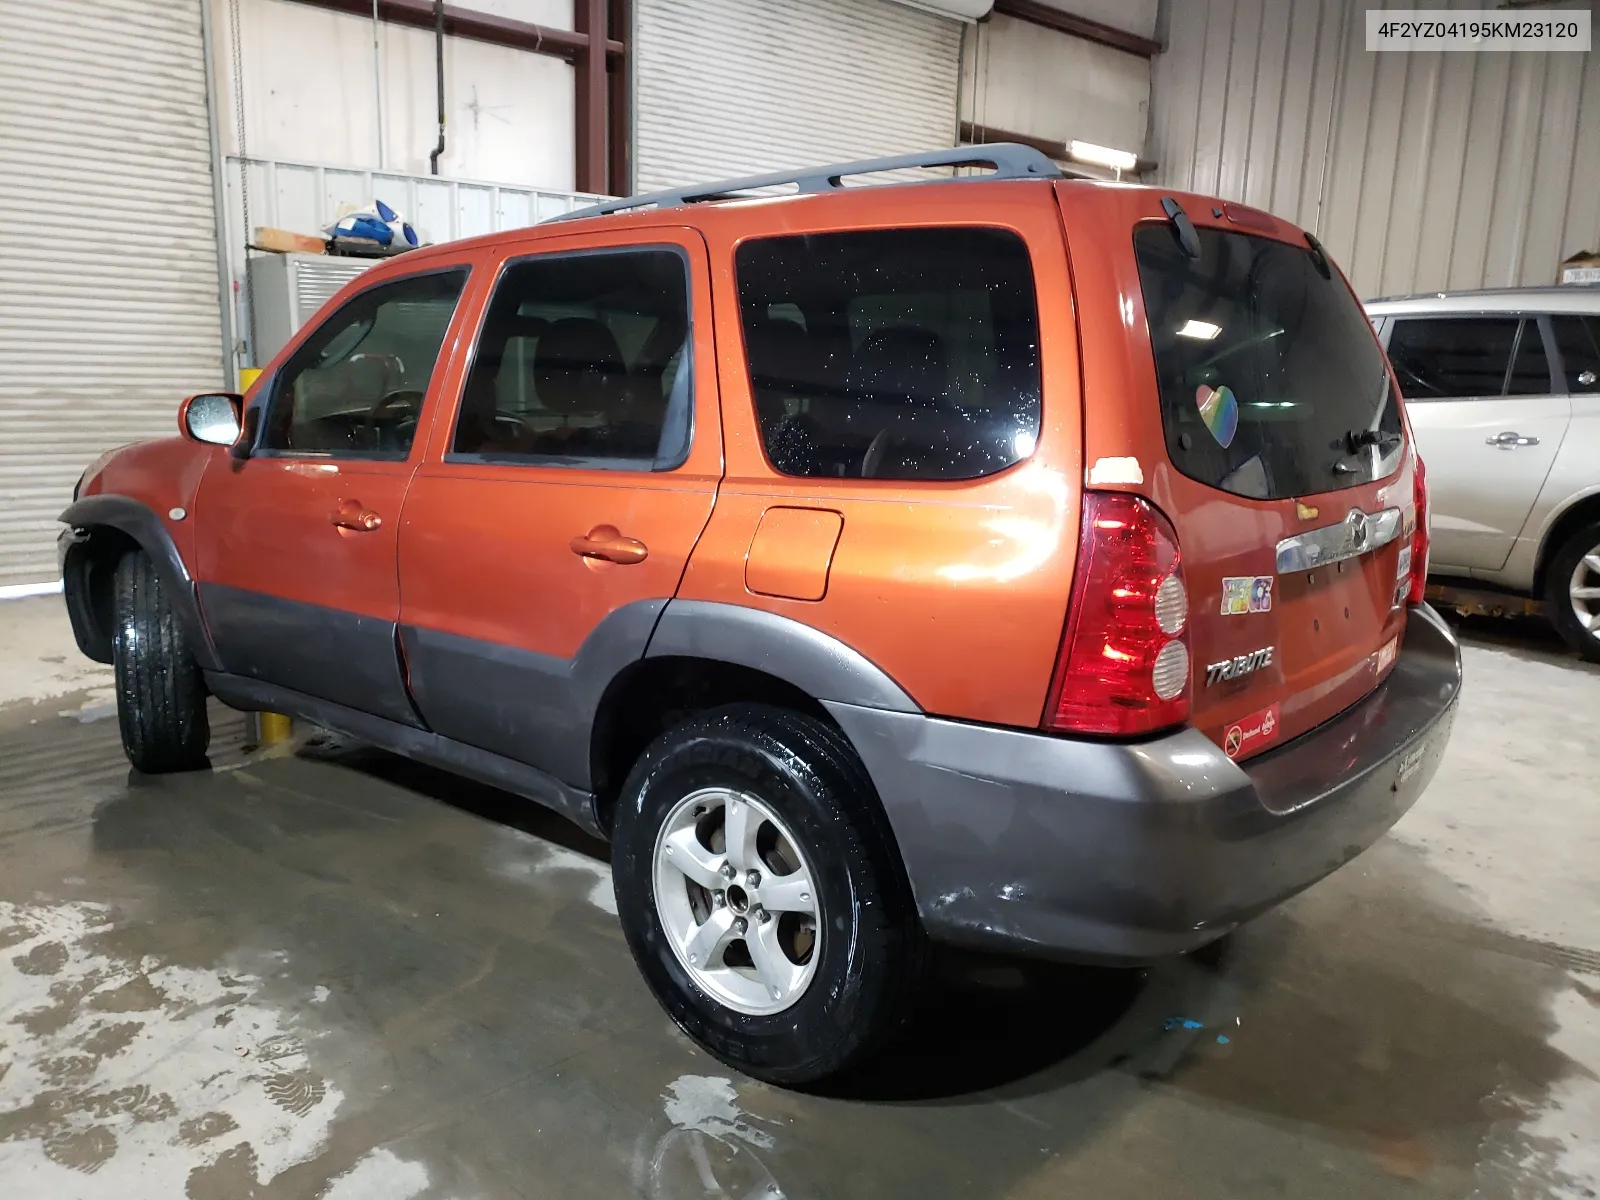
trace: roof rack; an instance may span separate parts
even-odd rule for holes
[[[794,184],[798,195],[841,189],[845,177],[916,168],[975,166],[992,167],[992,173],[971,178],[984,180],[1070,177],[1039,149],[1016,143],[992,143],[892,156],[747,177],[680,188],[604,202],[550,218],[552,223],[651,207],[661,209],[702,202],[734,198],[744,191]]]

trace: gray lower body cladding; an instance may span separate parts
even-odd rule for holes
[[[272,711],[284,713],[413,760],[449,770],[545,805],[597,838],[605,836],[596,816],[593,796],[527,764],[482,749],[409,724],[391,720],[273,684],[218,672],[205,672],[206,687],[222,702],[244,711]]]
[[[866,762],[895,832],[926,928],[937,940],[1067,959],[1135,963],[1195,949],[1334,871],[1381,837],[1413,804],[1434,774],[1447,741],[1461,684],[1459,647],[1438,616],[1423,606],[1410,612],[1404,647],[1389,678],[1364,700],[1318,728],[1242,765],[1194,729],[1134,744],[1088,742],[841,704],[827,705]]]

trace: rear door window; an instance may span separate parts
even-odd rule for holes
[[[1154,358],[1170,459],[1181,472],[1211,486],[1254,499],[1279,499],[1355,486],[1385,477],[1398,467],[1402,424],[1386,365],[1365,313],[1337,275],[1323,275],[1308,248],[1265,238],[1212,229],[1199,229],[1200,256],[1192,259],[1181,250],[1169,224],[1147,224],[1135,230],[1134,245]]]
[[[1387,349],[1404,395],[1411,401],[1501,396],[1521,325],[1517,316],[1503,317],[1452,317],[1396,318]]]
[[[1517,349],[1513,357],[1511,370],[1507,376],[1506,395],[1550,395],[1553,390],[1553,380],[1539,321],[1534,318],[1525,318],[1522,322],[1518,338]]]
[[[753,239],[736,251],[737,281],[748,365],[763,446],[774,468],[785,475],[918,480],[971,479],[1004,469],[1032,454],[1041,421],[1041,389],[1038,319],[1032,268],[1024,241],[1013,232],[965,227],[835,233]]]
[[[686,460],[691,437],[690,305],[688,267],[681,250],[668,246],[534,256],[509,264],[495,288],[463,394],[449,456],[451,461],[499,461],[631,470],[671,470]]]
[[[1562,363],[1566,390],[1573,394],[1600,394],[1600,316],[1555,315],[1551,320]]]

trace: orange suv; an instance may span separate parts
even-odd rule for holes
[[[1395,383],[1356,297],[1313,237],[1265,213],[1193,195],[1072,179],[1027,147],[989,146],[821,168],[609,203],[555,223],[416,251],[370,269],[332,301],[243,395],[197,395],[179,410],[180,437],[121,449],[90,467],[62,521],[65,594],[81,650],[116,667],[122,739],[140,771],[204,766],[207,693],[238,709],[282,711],[543,802],[610,841],[619,917],[642,974],[671,1016],[710,1053],[762,1079],[800,1084],[846,1068],[879,1047],[912,1000],[927,940],[1123,964],[1196,949],[1332,871],[1387,831],[1426,786],[1444,749],[1460,686],[1458,645],[1422,600],[1427,561],[1426,489]],[[978,163],[988,175],[845,188],[847,176]]]

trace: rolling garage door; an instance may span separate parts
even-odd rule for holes
[[[54,581],[56,521],[85,465],[103,451],[140,438],[175,433],[176,407],[185,394],[222,385],[223,375],[207,100],[199,0],[103,0],[64,4],[0,0],[0,470],[0,589]]]
[[[636,0],[636,188],[638,192],[765,171],[955,145],[961,26],[954,20],[878,0]]]

